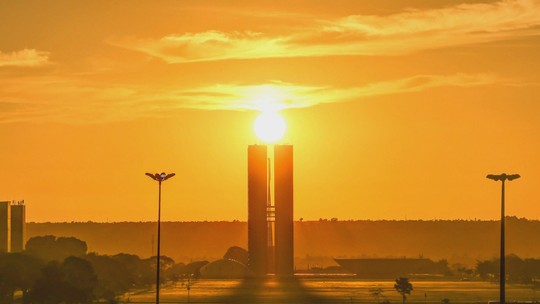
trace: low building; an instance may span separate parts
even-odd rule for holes
[[[448,267],[446,261],[435,262],[426,258],[360,258],[356,259],[334,259],[338,264],[348,271],[355,274],[359,277],[364,278],[369,278],[394,279],[400,277],[407,277],[413,275],[445,275],[448,271]]]
[[[0,253],[15,252],[20,252],[24,250],[25,233],[26,229],[25,228],[26,224],[25,219],[25,208],[24,201],[2,201],[0,204]]]
[[[237,279],[249,277],[254,276],[254,273],[245,265],[235,260],[227,259],[220,259],[207,264],[200,269],[200,273],[202,278],[223,279]]]
[[[10,209],[11,215],[11,222],[10,226],[11,234],[10,252],[21,252],[24,250],[25,230],[25,208],[24,201],[19,201],[17,202],[13,202]]]
[[[10,252],[11,240],[11,228],[10,224],[11,220],[11,209],[9,201],[2,201],[0,204],[0,253]]]

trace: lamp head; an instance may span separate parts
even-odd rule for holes
[[[511,174],[513,175],[508,175],[507,178],[510,182],[511,181],[517,179],[521,177],[519,174]]]
[[[151,178],[156,181],[161,182],[166,180],[176,175],[174,174],[176,173],[172,173],[168,174],[163,172],[161,173],[157,173],[153,174],[149,173],[145,173],[145,175],[149,176]]]
[[[495,181],[503,181],[503,182],[507,180],[511,181],[516,179],[520,178],[520,175],[518,174],[511,174],[509,175],[505,173],[503,173],[498,175],[492,174],[488,174],[486,177],[486,178],[491,179]]]
[[[146,175],[153,179],[153,180],[157,180],[157,177],[153,174],[149,173],[145,173],[145,175]]]
[[[501,176],[499,175],[489,174],[485,177],[492,180],[497,181],[501,180]]]

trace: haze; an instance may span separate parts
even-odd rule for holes
[[[247,145],[259,142],[251,128],[260,108],[277,106],[288,124],[283,143],[295,144],[295,219],[337,218],[342,219],[496,219],[499,214],[500,185],[484,178],[487,173],[518,173],[523,177],[507,186],[507,215],[540,219],[540,99],[540,1],[480,1],[381,1],[371,3],[355,1],[265,1],[214,3],[210,1],[164,1],[159,3],[123,1],[72,2],[2,1],[0,9],[0,199],[25,199],[28,206],[27,221],[152,221],[157,217],[157,184],[144,176],[145,172],[176,172],[176,177],[164,183],[162,221],[221,220],[247,219]]]

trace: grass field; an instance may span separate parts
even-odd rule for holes
[[[401,303],[401,296],[393,289],[393,280],[379,281],[360,280],[348,277],[303,277],[296,280],[281,281],[276,279],[269,279],[256,281],[228,280],[198,280],[191,286],[189,302],[194,303],[375,303],[387,300],[391,303]],[[441,303],[442,299],[446,298],[450,299],[450,303],[486,303],[490,301],[497,301],[499,295],[498,284],[485,282],[437,281],[412,281],[414,290],[408,298],[406,303]],[[160,299],[162,303],[188,303],[188,294],[186,286],[179,283],[174,286],[162,286]],[[537,293],[528,286],[507,285],[507,302],[516,301],[537,301]],[[155,290],[127,293],[120,301],[134,303],[155,303]],[[379,288],[383,291],[378,299],[370,293],[370,289]]]

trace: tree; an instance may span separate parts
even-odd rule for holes
[[[499,269],[498,259],[494,259],[490,260],[482,261],[477,261],[476,270],[476,271],[481,278],[485,280],[490,279],[492,279],[498,277]]]
[[[0,303],[13,303],[13,299],[15,291],[19,290],[23,292],[23,297],[25,296],[35,280],[39,275],[41,266],[41,262],[36,258],[19,253],[0,254]]]
[[[97,285],[97,279],[89,262],[80,258],[71,256],[65,259],[62,265],[56,261],[49,262],[41,271],[41,275],[35,282],[26,299],[27,303],[36,304],[55,304],[59,303],[74,304],[80,304],[91,303],[94,297],[94,290]]]
[[[410,294],[413,289],[413,287],[408,278],[400,277],[400,278],[395,280],[396,284],[395,283],[394,287],[402,296],[402,300],[403,304],[404,304],[406,300],[406,296]]]
[[[74,256],[70,256],[64,260],[61,266],[67,286],[66,295],[66,303],[91,303],[94,297],[94,290],[96,289],[98,282],[91,263],[83,259]]]
[[[151,262],[148,260],[142,260],[136,255],[121,253],[113,256],[112,257],[114,260],[120,262],[127,270],[129,274],[134,280],[134,287],[147,287],[151,285],[155,282],[155,268],[153,268]],[[155,267],[155,260],[154,265]]]
[[[86,242],[81,240],[74,237],[57,237],[56,244],[58,251],[68,256],[75,256],[80,257],[86,255],[88,248]]]
[[[135,284],[135,275],[127,269],[126,266],[119,261],[107,255],[98,255],[94,253],[90,253],[84,258],[91,263],[97,277],[98,283],[95,294],[97,299],[104,299],[112,302],[118,295],[124,293]]]
[[[60,303],[64,300],[63,296],[65,285],[64,276],[59,263],[56,261],[51,261],[46,266],[41,269],[41,275],[35,282],[27,297],[27,303],[36,304],[49,304]]]
[[[30,255],[37,257],[46,261],[55,260],[59,262],[70,256],[74,256],[81,257],[85,255],[87,251],[87,244],[85,242],[73,237],[57,237],[50,235],[40,236],[30,238],[27,242],[25,252]]]
[[[44,236],[39,236],[30,238],[26,243],[25,252],[30,255],[37,257],[46,261],[54,260],[56,255],[54,248],[55,248],[56,237],[51,235]]]

